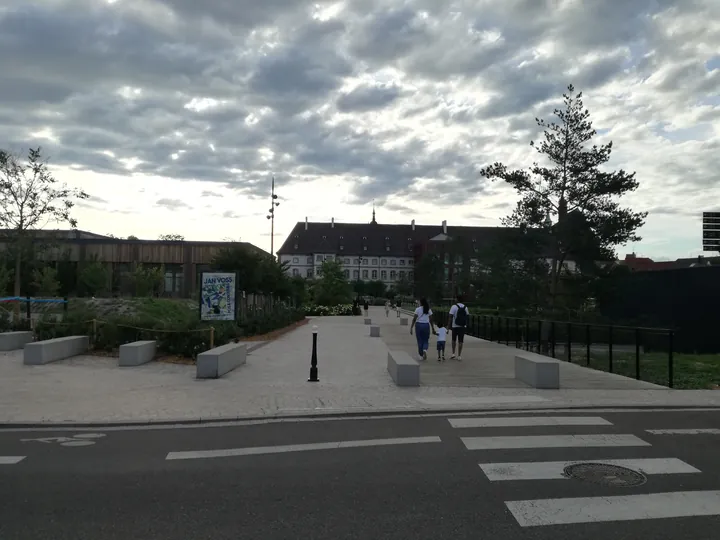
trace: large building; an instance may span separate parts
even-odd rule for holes
[[[121,239],[80,230],[42,230],[33,232],[36,242],[47,244],[38,254],[38,259],[51,263],[64,262],[77,266],[83,262],[96,260],[107,264],[113,278],[113,282],[117,284],[119,276],[140,264],[151,266],[163,266],[165,274],[164,294],[168,296],[191,297],[197,292],[200,272],[209,270],[214,256],[220,249],[240,244],[252,250],[270,256],[266,252],[255,246],[244,242],[221,242],[126,239]],[[0,251],[5,250],[13,231],[0,230]]]
[[[389,287],[404,279],[414,281],[414,267],[425,252],[442,253],[445,260],[445,280],[451,280],[454,267],[471,263],[471,261],[453,261],[448,259],[450,250],[446,249],[448,243],[460,239],[464,240],[470,254],[493,242],[509,239],[513,234],[517,234],[517,229],[493,227],[448,226],[446,220],[437,225],[418,225],[414,220],[406,225],[377,223],[374,211],[372,221],[366,224],[326,222],[298,222],[277,253],[280,261],[288,264],[288,272],[295,276],[310,278],[316,276],[323,261],[330,259],[338,259],[342,265],[347,280],[382,281]]]

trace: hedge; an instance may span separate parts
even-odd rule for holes
[[[87,314],[68,314],[61,323],[42,319],[36,324],[35,333],[38,340],[43,340],[72,335],[90,335],[94,349],[110,352],[118,349],[123,344],[141,340],[155,340],[159,351],[165,354],[196,359],[197,354],[210,349],[210,327],[214,327],[214,347],[220,346],[241,338],[264,334],[290,325],[305,318],[302,310],[280,307],[265,313],[256,313],[239,322],[231,321],[202,322],[198,320],[177,324],[162,322],[153,319],[127,316],[108,317],[102,320],[89,318]]]

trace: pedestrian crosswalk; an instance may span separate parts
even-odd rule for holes
[[[450,425],[459,430],[460,438],[466,449],[482,455],[502,455],[502,461],[481,459],[478,464],[480,470],[493,485],[510,482],[571,481],[565,470],[572,465],[587,462],[621,467],[641,473],[647,477],[662,475],[668,478],[676,478],[680,475],[700,475],[701,470],[675,457],[618,458],[618,453],[626,449],[636,454],[653,445],[649,442],[633,434],[609,433],[607,427],[613,427],[612,422],[597,416],[518,416],[514,417],[448,418]],[[647,493],[647,484],[643,489],[644,493],[628,493],[629,487],[617,488],[612,484],[613,477],[608,477],[608,489],[618,489],[618,495],[595,497],[574,497],[504,501],[507,509],[521,527],[530,527],[704,516],[720,516],[720,491],[669,491],[658,493]],[[554,455],[565,449],[575,458],[585,450],[593,452],[587,460],[524,461],[528,449],[543,449],[543,455]],[[488,429],[533,428],[533,434],[521,435],[492,435]],[[605,433],[583,434],[558,433],[575,426],[604,428]],[[597,454],[605,451],[613,450],[613,459],[596,459]],[[537,428],[552,428],[554,433],[538,434]],[[521,459],[512,460],[514,452]],[[684,483],[678,480],[678,487]]]
[[[13,465],[18,463],[25,459],[25,456],[0,456],[0,465]]]

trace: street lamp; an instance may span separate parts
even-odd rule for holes
[[[274,223],[275,209],[280,203],[275,201],[279,198],[275,193],[275,187],[274,176],[272,177],[271,198],[271,207],[268,212],[267,219],[271,220],[271,256],[274,260],[275,255],[274,252]]]

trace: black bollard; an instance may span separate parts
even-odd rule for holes
[[[317,326],[313,326],[313,340],[311,361],[310,376],[307,382],[319,382],[318,376],[317,359],[317,341],[318,333]]]

